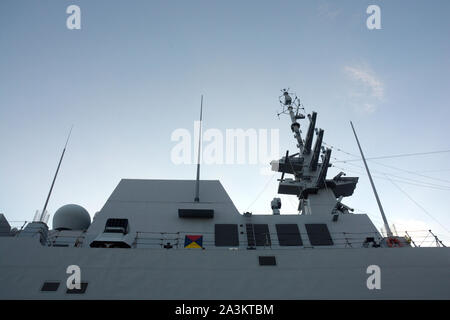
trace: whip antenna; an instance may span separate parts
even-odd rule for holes
[[[202,113],[203,99],[203,95],[201,95],[201,100],[200,119],[199,133],[198,152],[197,168],[196,183],[195,196],[194,200],[195,202],[199,202],[199,193],[200,173],[200,168],[201,152],[202,132]]]
[[[49,192],[42,211],[41,214],[39,221],[43,221],[48,203],[54,186],[60,167],[61,164],[65,153],[66,148],[70,138],[73,127],[73,124],[71,127],[65,144],[55,173]]]
[[[358,147],[368,175],[374,194],[383,220],[386,231],[388,237],[392,237],[393,235],[391,231],[387,220],[380,200],[376,189],[371,175],[364,155],[361,147],[355,130],[352,122],[350,121],[351,126],[355,137],[357,142]]]

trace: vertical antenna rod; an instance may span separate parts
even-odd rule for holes
[[[366,169],[372,188],[383,220],[386,231],[388,237],[392,237],[393,235],[388,224],[383,208],[376,189],[365,158],[361,147],[355,130],[352,122],[350,121],[351,126],[358,145],[359,150]]]
[[[199,190],[200,172],[201,146],[202,136],[201,138],[202,132],[202,113],[203,99],[203,95],[201,95],[201,102],[200,119],[199,134],[198,153],[197,169],[196,182],[195,196],[194,200],[195,202],[199,202]]]
[[[45,203],[40,217],[40,221],[44,221],[43,220],[48,203],[54,186],[60,167],[61,164],[64,156],[67,145],[72,131],[73,125],[72,125],[69,132],[66,142],[59,161],[53,180],[51,186]]]

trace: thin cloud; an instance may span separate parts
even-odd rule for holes
[[[333,19],[340,15],[342,10],[340,9],[332,8],[330,4],[328,3],[322,3],[318,8],[318,16],[321,17],[325,17],[331,19]]]
[[[385,98],[385,87],[383,83],[373,71],[368,66],[345,66],[344,70],[347,76],[354,81],[355,85],[350,90],[348,94],[351,103],[357,110],[369,113],[375,112],[379,103]]]
[[[345,70],[348,75],[355,80],[360,81],[364,85],[370,88],[372,96],[381,100],[384,98],[384,85],[369,68],[345,66]]]
[[[369,112],[367,113],[371,113],[375,111],[376,109],[376,105],[375,105],[371,103],[364,103],[363,108],[364,106],[364,111]]]

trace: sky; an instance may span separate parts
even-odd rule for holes
[[[367,158],[449,150],[450,52],[450,2],[446,1],[239,1],[72,1],[52,0],[44,1],[2,0],[0,7],[0,210],[14,226],[32,219],[36,210],[42,210],[69,129],[73,124],[73,131],[48,208],[50,215],[64,204],[75,203],[84,206],[92,216],[100,210],[121,178],[158,179],[195,179],[195,164],[175,164],[171,155],[177,143],[170,138],[177,129],[186,129],[193,134],[194,122],[199,116],[200,94],[204,95],[203,130],[214,129],[224,132],[228,129],[279,129],[279,154],[297,152],[288,117],[276,114],[281,110],[278,100],[282,88],[290,88],[301,100],[306,112],[318,111],[317,127],[325,129],[324,142],[333,148],[329,179],[341,171],[361,178],[353,196],[342,201],[359,212],[367,213],[378,228],[383,225],[362,161],[343,162],[358,157],[358,150],[348,121],[353,121]],[[368,160],[388,220],[401,235],[406,230],[421,243],[424,234],[420,230],[431,230],[446,243],[450,244],[450,152]],[[203,164],[200,178],[220,180],[240,212],[270,213],[270,201],[276,196],[279,173],[272,176],[263,171],[270,163]],[[366,25],[368,5],[380,6],[381,29],[369,30]],[[68,29],[66,8],[75,4],[81,9],[81,29]],[[282,196],[282,214],[295,213],[298,201],[295,197]],[[307,123],[302,122],[302,130],[306,133]]]

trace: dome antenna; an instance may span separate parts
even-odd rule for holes
[[[67,137],[66,142],[59,161],[54,177],[52,183],[47,197],[42,211],[40,217],[38,221],[42,221],[43,223],[46,213],[46,211],[49,200],[55,183],[60,167],[61,164],[70,138],[73,127],[73,124],[70,129],[69,133]]]

